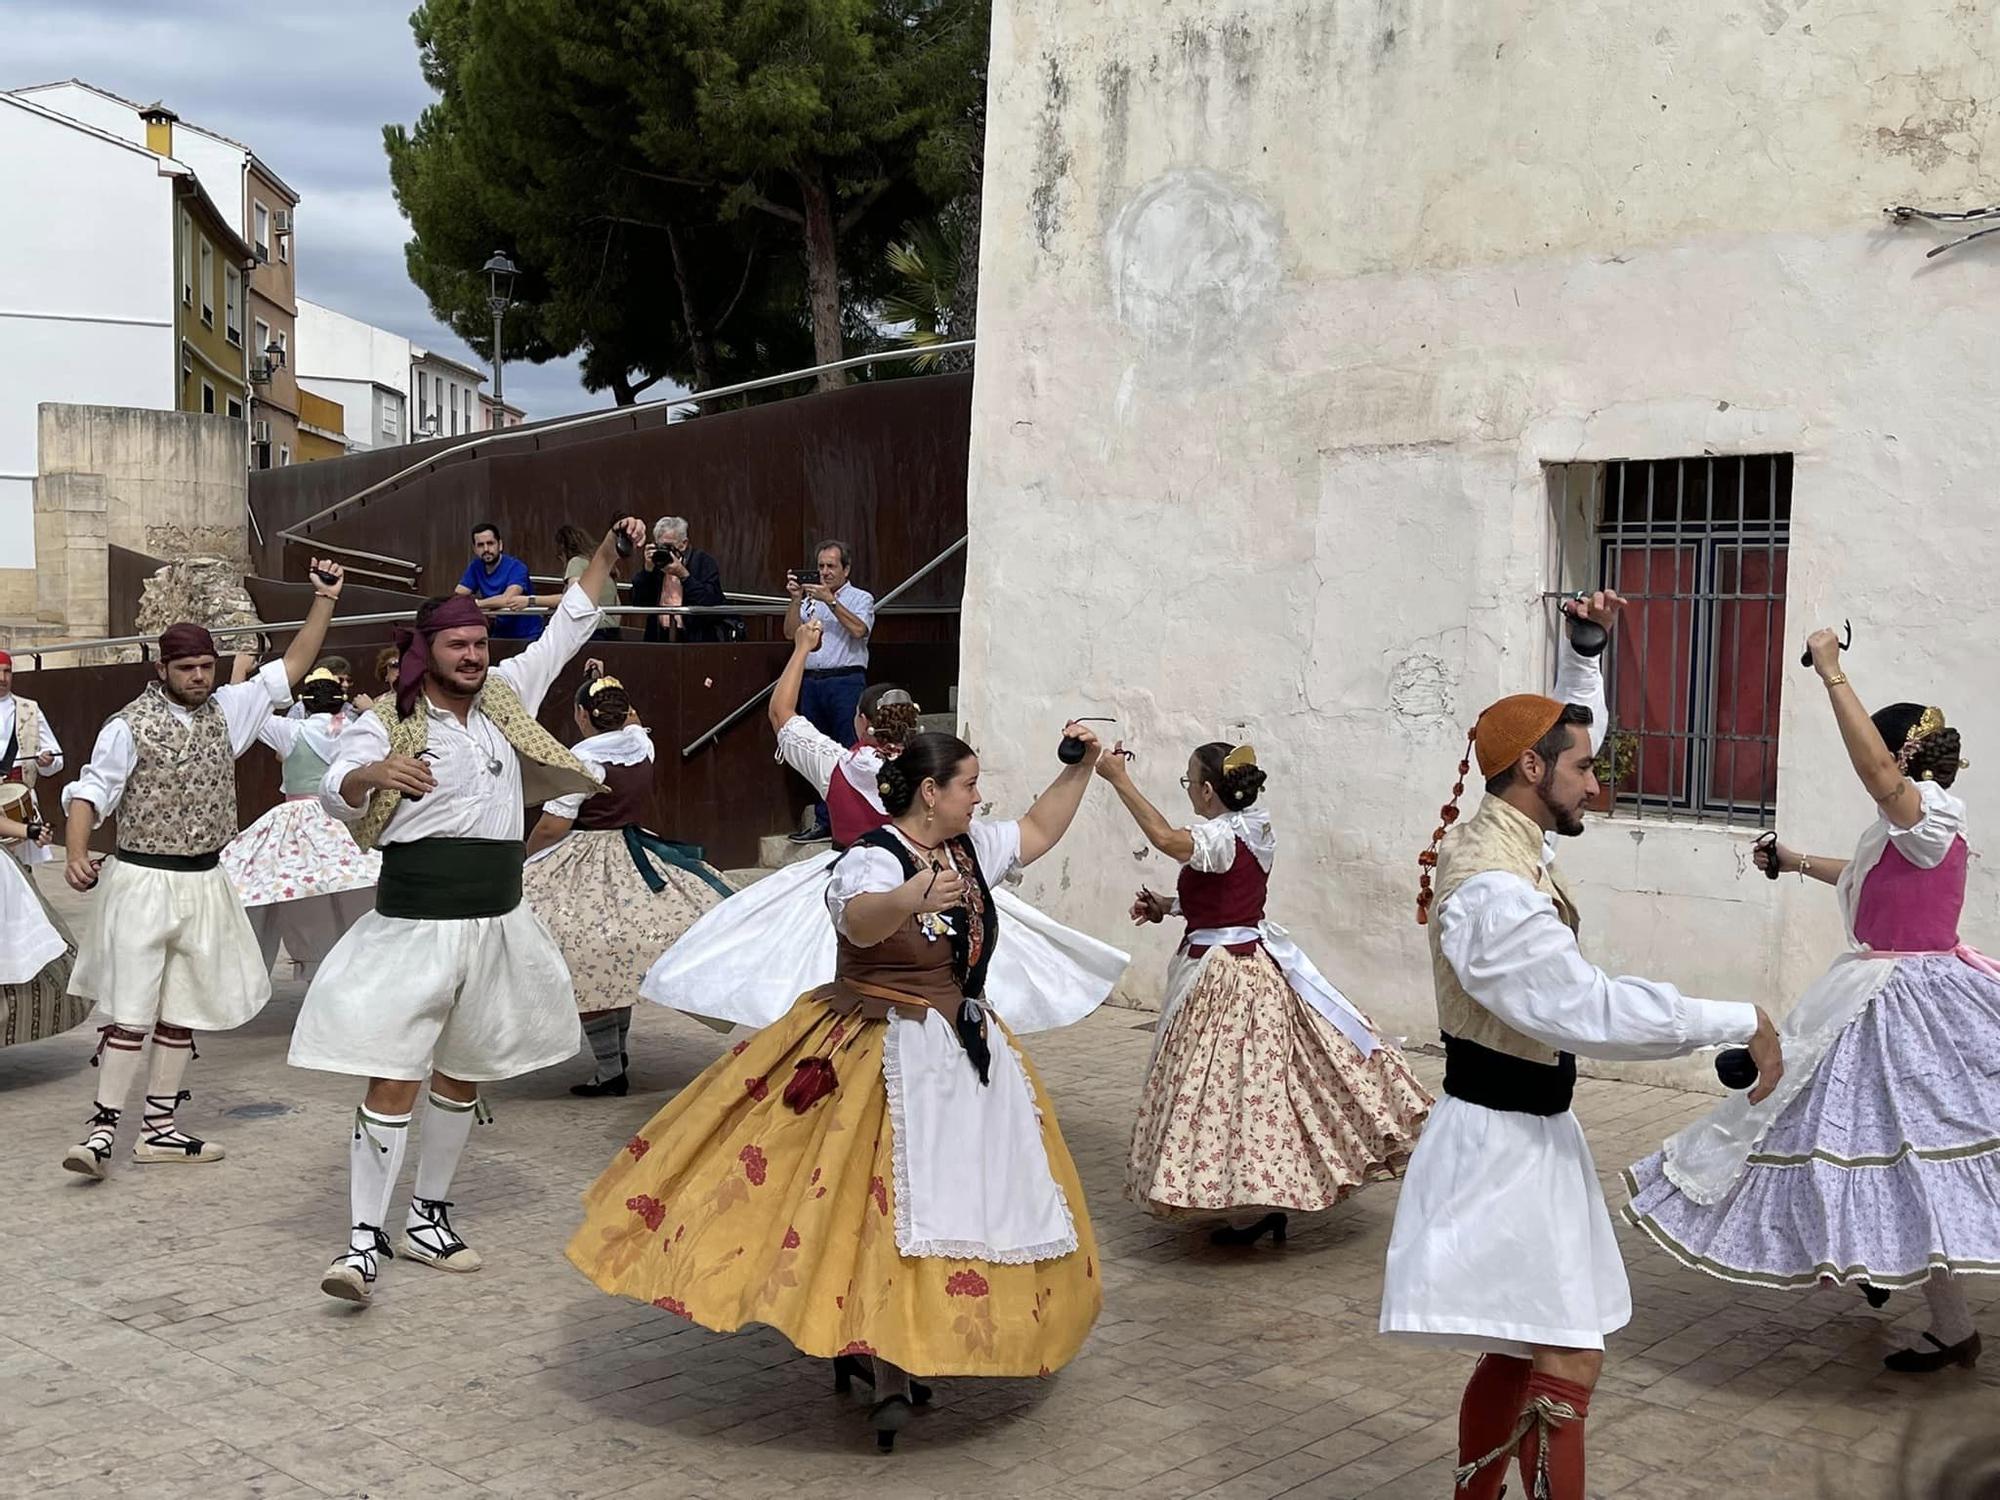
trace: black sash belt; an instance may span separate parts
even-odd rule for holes
[[[121,847],[116,850],[116,857],[119,861],[133,866],[178,872],[200,872],[217,868],[220,850],[204,854],[188,855],[145,853],[127,850]]]
[[[386,917],[423,920],[459,920],[506,915],[520,905],[525,847],[523,841],[435,837],[380,846],[384,861],[377,887],[376,911]]]
[[[1559,1115],[1571,1109],[1576,1077],[1576,1058],[1565,1051],[1555,1064],[1534,1063],[1448,1034],[1444,1036],[1446,1055],[1445,1092],[1452,1097],[1490,1109],[1541,1116]]]

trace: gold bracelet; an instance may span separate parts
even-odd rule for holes
[[[1799,876],[1802,882],[1810,875],[1811,865],[1809,857],[1801,856],[1797,870]]]
[[[1847,684],[1849,678],[1843,673],[1836,673],[1823,679],[1824,686],[1829,689]]]

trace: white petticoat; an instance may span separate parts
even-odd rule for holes
[[[1384,1334],[1418,1336],[1460,1348],[1526,1357],[1532,1345],[1596,1350],[1632,1317],[1629,1285],[1587,1143],[1573,1112],[1548,1117],[1490,1109],[1447,1096],[1440,1100],[1423,1130],[1403,1184],[1387,1256],[1379,1327]]]
[[[762,1029],[788,1012],[800,995],[834,978],[838,943],[825,906],[826,876],[837,855],[829,851],[763,879],[705,913],[649,970],[639,990],[646,999],[693,1015]],[[1031,1034],[1075,1023],[1103,1003],[1129,963],[1129,955],[1058,923],[1007,890],[995,886],[993,891],[1001,932],[986,975],[984,1001],[1015,1034]]]
[[[61,932],[55,927],[28,882],[33,878],[15,861],[0,863],[0,986],[22,985],[34,979],[47,965],[62,956],[69,946]]]
[[[421,1080],[434,1068],[466,1083],[505,1080],[565,1061],[578,1051],[581,1041],[570,976],[552,936],[524,903],[503,916],[451,920],[390,918],[372,910],[355,923],[324,960],[301,1006],[287,1060],[294,1066],[371,1078]]]
[[[257,944],[235,889],[219,866],[203,871],[172,871],[132,864],[114,857],[103,866],[90,923],[69,985],[72,993],[92,1000],[120,1026],[146,1030],[157,1022],[203,1031],[227,1030],[242,1025],[260,1012],[271,996],[268,966],[260,962]]]

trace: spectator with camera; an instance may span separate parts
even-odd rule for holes
[[[807,657],[799,709],[814,728],[845,746],[849,742],[869,662],[869,641],[876,613],[874,596],[851,582],[851,551],[844,542],[828,539],[817,549],[814,573],[794,572],[787,579],[787,591],[792,601],[786,617],[786,633],[793,636],[806,621],[816,621],[822,628],[821,644]],[[830,838],[827,808],[823,800],[816,805],[814,827],[792,835],[793,842],[808,843]]]
[[[687,520],[676,516],[664,516],[654,524],[652,544],[645,549],[644,566],[632,584],[631,599],[634,606],[649,607],[675,606],[714,607],[726,603],[718,562],[710,553],[690,546]],[[726,617],[713,615],[653,615],[645,618],[644,639],[650,643],[678,639],[689,642],[710,642],[724,639]]]

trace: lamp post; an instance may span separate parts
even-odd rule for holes
[[[512,289],[519,268],[502,252],[496,251],[482,268],[489,281],[489,305],[493,318],[492,364],[493,370],[493,397],[496,408],[504,405],[503,364],[502,340],[504,314],[512,302]]]

